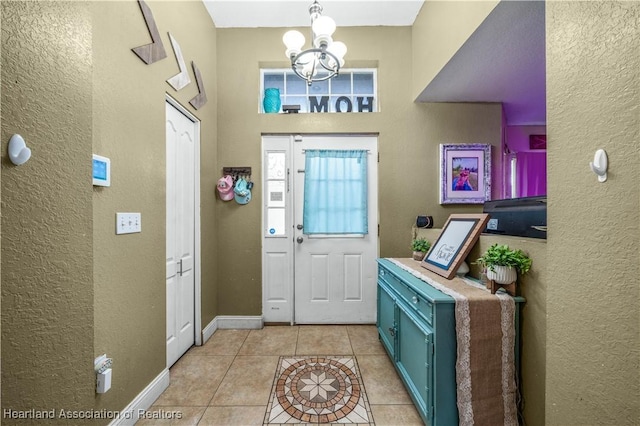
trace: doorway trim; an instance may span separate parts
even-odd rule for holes
[[[175,108],[189,119],[194,122],[197,142],[195,145],[194,160],[194,234],[194,287],[195,285],[194,294],[194,317],[195,346],[202,346],[201,301],[201,217],[200,188],[201,178],[200,167],[201,121],[184,107],[174,98],[165,92],[165,101]]]

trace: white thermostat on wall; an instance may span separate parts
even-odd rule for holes
[[[110,159],[99,155],[93,154],[93,163],[92,167],[93,185],[96,186],[110,186]]]

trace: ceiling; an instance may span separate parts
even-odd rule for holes
[[[279,27],[308,26],[310,22],[308,9],[314,0],[203,0],[203,1],[217,28],[258,27]],[[323,8],[323,14],[334,19],[338,26],[412,26],[424,2],[423,0],[318,0]]]
[[[502,1],[498,5],[418,97],[416,101],[427,102],[502,102],[508,125],[537,125],[546,123],[546,73],[545,50],[545,1]]]
[[[507,125],[546,124],[545,53],[545,1],[511,1],[503,0],[494,9],[481,25],[416,99],[420,102],[503,102]],[[258,27],[288,27],[309,25],[308,7],[313,0],[203,0],[217,28]],[[409,26],[413,24],[424,0],[320,0],[325,15],[333,17],[338,26]]]

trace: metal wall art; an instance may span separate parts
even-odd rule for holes
[[[137,55],[147,64],[151,64],[160,60],[166,58],[166,53],[157,27],[152,13],[147,4],[142,0],[137,0],[142,11],[147,27],[152,39],[152,43],[133,48],[132,51]]]
[[[167,57],[156,23],[149,7],[144,0],[138,0],[138,2],[152,39],[152,43],[131,49],[142,61],[149,65]],[[180,46],[171,33],[168,33],[176,58],[180,72],[166,80],[177,92],[187,86],[191,82]],[[197,110],[207,103],[207,97],[201,73],[192,60],[192,65],[199,93],[188,102]]]
[[[198,88],[199,94],[192,98],[189,103],[196,109],[198,109],[203,106],[207,102],[207,98],[201,74],[195,63],[192,60],[192,66],[194,71],[196,82]]]
[[[167,80],[167,81],[177,92],[186,86],[191,82],[188,72],[187,67],[183,58],[180,46],[171,33],[168,33],[180,71],[179,73],[172,77]]]

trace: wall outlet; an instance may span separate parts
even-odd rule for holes
[[[141,213],[116,213],[116,234],[141,233]]]

